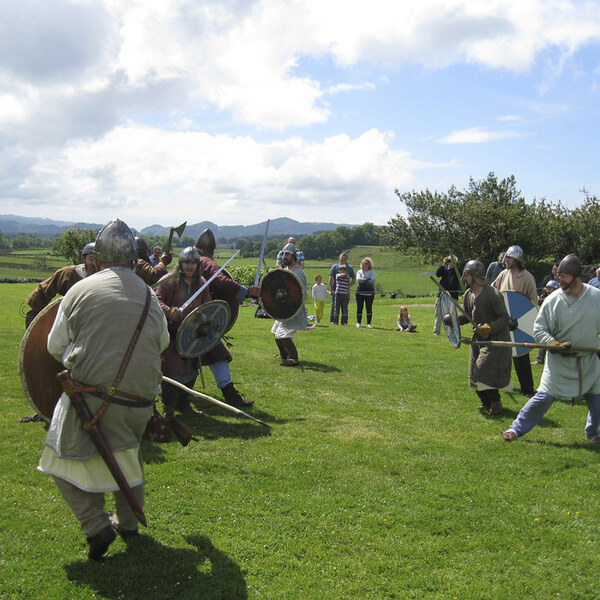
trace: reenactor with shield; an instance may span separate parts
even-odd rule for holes
[[[133,234],[125,223],[117,219],[109,223],[99,232],[95,245],[98,272],[70,289],[61,301],[56,318],[47,339],[47,348],[51,355],[68,369],[59,375],[64,391],[52,415],[38,469],[54,477],[54,481],[80,523],[89,545],[89,559],[99,560],[115,539],[115,530],[124,537],[138,535],[138,522],[147,523],[143,512],[144,490],[144,474],[139,448],[141,439],[152,413],[156,391],[161,380],[160,355],[169,342],[166,319],[156,297],[134,272],[137,251]],[[104,511],[104,492],[114,492],[116,509],[114,516]]]
[[[30,308],[26,316],[26,329],[30,325],[34,318],[58,295],[64,296],[71,287],[86,277],[96,272],[97,270],[94,251],[94,242],[90,242],[83,247],[82,255],[83,263],[76,265],[70,265],[59,269],[50,277],[40,283],[36,288],[28,297],[26,301]]]
[[[210,349],[202,354],[192,353],[184,357],[186,348],[177,347],[177,336],[185,335],[187,328],[204,337],[205,324],[187,321],[188,316],[212,298],[208,288],[204,289],[184,311],[180,308],[206,281],[201,272],[201,257],[195,247],[187,247],[180,253],[175,276],[170,278],[156,288],[155,292],[169,322],[171,341],[163,356],[163,371],[170,377],[192,388],[198,374],[198,361],[209,367],[226,402],[234,406],[245,407],[251,406],[255,401],[244,398],[233,384],[228,363],[232,360],[232,356],[220,340],[220,334]],[[164,381],[162,387],[165,416],[172,417],[176,409],[186,414],[193,414],[187,393]],[[227,321],[231,314],[227,309]]]
[[[296,249],[293,244],[289,243],[282,248],[284,269],[276,269],[264,277],[261,283],[261,303],[265,312],[276,319],[271,330],[273,334],[282,359],[281,366],[299,366],[298,352],[293,340],[296,330],[306,330],[308,326],[306,309],[304,303],[306,297],[307,283],[305,274],[296,261]]]

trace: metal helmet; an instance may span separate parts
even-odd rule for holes
[[[486,271],[484,266],[482,262],[478,260],[469,260],[465,265],[463,269],[463,274],[468,274],[472,276],[473,282],[479,285],[484,285],[489,284],[485,276]]]
[[[200,263],[200,255],[195,247],[190,246],[183,249],[180,254],[178,261],[179,263],[186,262]]]
[[[289,253],[291,254],[296,255],[296,249],[295,245],[291,243],[287,243],[282,249],[282,253]]]
[[[137,248],[134,236],[127,224],[119,219],[116,219],[106,224],[99,232],[95,242],[95,253],[98,260],[103,263],[108,264],[130,264],[137,259]]]
[[[196,241],[194,246],[201,255],[208,257],[213,257],[216,245],[216,241],[213,232],[208,227],[199,235]]]
[[[137,257],[149,263],[150,249],[147,243],[144,238],[140,237],[135,237],[137,248]]]
[[[549,288],[558,289],[559,287],[559,286],[558,282],[552,279],[546,283],[545,287]]]
[[[582,265],[580,260],[577,255],[572,253],[564,257],[560,263],[558,269],[558,274],[565,274],[570,275],[576,278],[581,277],[582,273]]]
[[[509,247],[505,254],[505,258],[511,257],[520,262],[523,262],[524,257],[524,253],[522,248],[518,245],[514,245]]]
[[[83,249],[82,252],[82,257],[84,257],[89,254],[95,254],[95,243],[93,242],[89,242],[91,243],[86,244]]]

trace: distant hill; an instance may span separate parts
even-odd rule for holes
[[[12,215],[0,215],[0,231],[11,238],[21,234],[28,234],[43,237],[57,237],[70,227],[88,228],[97,231],[101,229],[103,224],[60,221],[31,217],[24,217]],[[217,239],[224,238],[230,240],[242,237],[263,236],[265,229],[266,221],[254,225],[220,226],[206,220],[195,224],[188,224],[183,235],[196,238],[205,228],[210,228]],[[334,230],[343,224],[316,222],[299,222],[289,218],[283,217],[269,220],[269,235],[309,235],[319,231]],[[143,228],[139,233],[143,236],[160,236],[168,235],[171,225],[167,226],[156,224]],[[344,225],[348,227],[353,227],[356,225]]]
[[[75,226],[79,228],[86,228],[98,231],[102,228],[103,224],[95,224],[76,222],[58,221],[45,218],[25,217],[13,215],[0,215],[0,231],[9,237],[14,237],[20,234],[34,235],[42,238],[57,237],[70,227]]]

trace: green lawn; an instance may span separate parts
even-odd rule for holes
[[[2,399],[0,449],[1,458],[0,599],[161,599],[402,599],[429,600],[597,598],[599,453],[582,435],[586,414],[583,404],[556,403],[538,428],[516,443],[506,444],[500,436],[525,402],[520,394],[502,394],[505,412],[495,419],[480,414],[476,394],[467,387],[468,348],[453,349],[443,337],[432,336],[433,306],[422,299],[410,308],[418,333],[401,335],[394,330],[399,300],[377,297],[374,308],[374,330],[356,329],[353,303],[349,327],[322,326],[296,335],[302,368],[280,368],[268,320],[254,318],[254,307],[243,307],[232,331],[233,377],[239,390],[257,401],[252,413],[272,425],[270,430],[197,401],[205,416],[186,420],[201,441],[183,448],[176,443],[143,446],[147,479],[146,513],[150,524],[141,537],[127,544],[118,539],[100,564],[86,561],[86,544],[76,521],[49,478],[35,471],[45,432],[41,423],[18,423],[20,417],[33,412],[22,395],[16,364],[24,324],[18,308],[33,286],[29,284],[1,284]],[[220,398],[208,370],[206,393]]]

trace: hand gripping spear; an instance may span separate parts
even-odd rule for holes
[[[161,378],[166,382],[183,390],[190,394],[206,400],[216,405],[243,416],[270,428],[268,424],[259,419],[252,416],[245,412],[230,405],[215,399],[205,394],[196,391],[175,380],[165,376]]]
[[[99,416],[92,414],[82,395],[74,390],[74,383],[67,369],[57,374],[57,378],[69,398],[81,421],[83,428],[90,436],[123,495],[140,523],[147,525],[146,518],[142,508],[133,493],[121,469],[105,439],[98,424]]]

